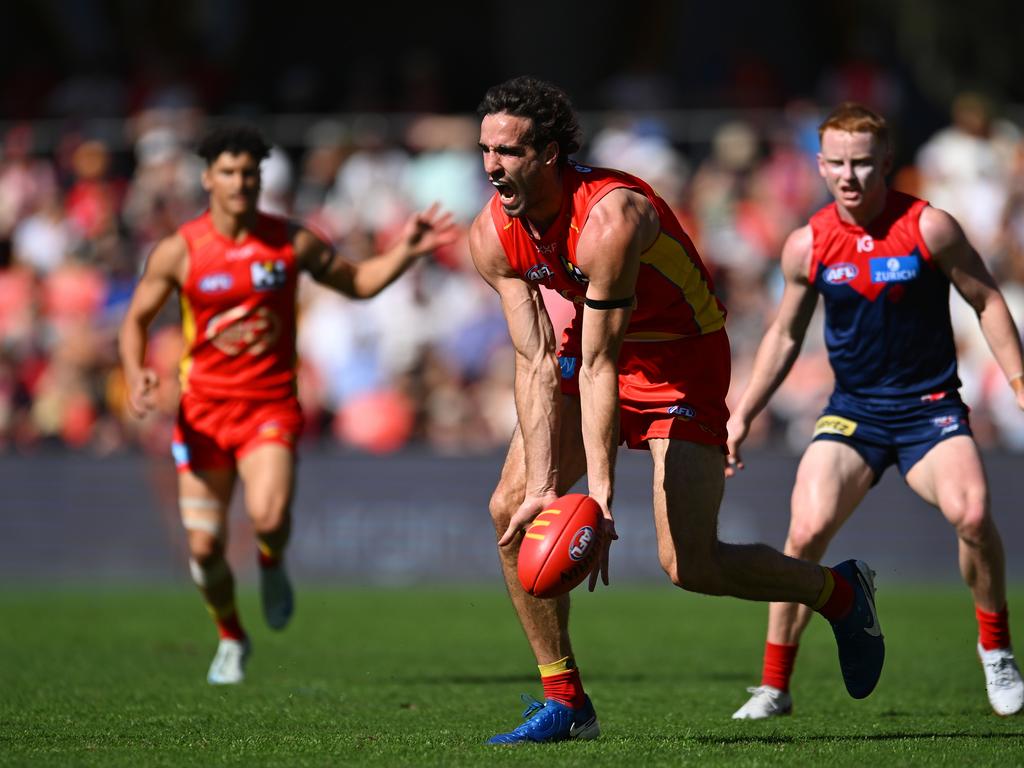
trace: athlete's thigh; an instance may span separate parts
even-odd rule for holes
[[[663,564],[674,552],[687,551],[710,555],[717,543],[718,513],[724,489],[724,455],[720,446],[704,444],[669,438],[656,438],[648,441],[654,466],[653,498],[654,516],[659,552]]]
[[[964,508],[962,501],[969,498],[982,500],[987,509],[987,482],[981,458],[975,442],[971,437],[961,435],[946,439],[932,447],[905,475],[906,482],[921,498],[940,509],[950,522],[956,524],[958,515]]]
[[[585,452],[583,447],[580,402],[576,397],[563,395],[561,399],[561,411],[558,456],[559,478],[557,492],[560,496],[565,493],[582,477],[586,470]],[[525,448],[520,426],[517,423],[505,460],[496,492],[516,506],[525,498]]]
[[[290,505],[294,489],[295,477],[295,456],[293,450],[285,444],[274,442],[264,442],[254,447],[238,459],[238,470],[243,482],[246,502],[246,508],[250,516],[261,516],[266,514],[286,511]]]
[[[803,539],[824,534],[831,537],[849,517],[873,485],[875,477],[874,471],[855,448],[839,440],[819,440],[811,441],[800,462],[791,498],[790,535]]]
[[[227,515],[236,477],[235,469],[220,469],[202,470],[180,469],[178,475],[178,503],[183,525],[187,532],[192,550],[214,541],[224,542],[227,532]]]

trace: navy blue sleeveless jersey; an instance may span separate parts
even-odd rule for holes
[[[890,190],[884,211],[865,227],[842,221],[834,203],[822,208],[810,220],[814,240],[808,278],[825,301],[825,339],[838,390],[858,397],[897,398],[929,395],[958,389],[960,385],[949,308],[949,280],[934,261],[920,233],[919,218],[927,202]]]

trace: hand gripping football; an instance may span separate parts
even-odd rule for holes
[[[561,497],[544,510],[527,526],[518,556],[518,577],[523,587],[529,594],[542,598],[550,598],[566,593],[581,583],[593,568],[600,551],[602,513],[598,504],[589,496],[582,494],[570,494]]]

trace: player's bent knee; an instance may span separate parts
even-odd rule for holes
[[[674,585],[686,591],[702,594],[713,595],[723,594],[722,581],[719,570],[713,563],[677,557],[665,570],[671,581]]]
[[[970,542],[980,541],[991,535],[994,530],[994,524],[985,504],[978,502],[967,502],[959,512],[955,526],[960,539]]]
[[[219,560],[223,560],[223,543],[220,538],[203,532],[189,531],[188,542],[190,558],[198,563],[212,563]]]
[[[496,530],[500,533],[504,533],[507,528],[512,516],[522,501],[499,485],[492,495],[489,504],[489,511]]]
[[[250,509],[249,516],[257,533],[261,535],[269,535],[279,531],[289,524],[289,512],[287,506],[274,504],[255,509]]]

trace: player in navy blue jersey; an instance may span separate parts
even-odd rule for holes
[[[824,299],[826,343],[836,385],[800,464],[793,493],[786,555],[820,561],[829,543],[888,466],[895,464],[909,486],[922,498],[938,508],[955,529],[959,542],[959,568],[974,597],[979,631],[978,653],[982,661],[990,704],[999,715],[1015,714],[1024,707],[1024,686],[1011,649],[1007,609],[1004,548],[990,513],[986,477],[958,389],[960,385],[949,308],[950,284],[976,311],[982,331],[1020,406],[1024,409],[1024,366],[1019,336],[1000,290],[954,218],[922,200],[888,189],[885,179],[893,161],[885,119],[862,106],[848,103],[836,108],[820,126],[819,170],[834,200],[788,237],[781,256],[785,287],[778,315],[759,346],[748,386],[728,424],[728,476],[743,466],[739,450],[756,415],[763,409],[794,363],[820,294]],[[805,606],[788,603],[771,603],[762,681],[734,719],[758,719],[792,712],[789,685],[799,641],[811,614]]]

